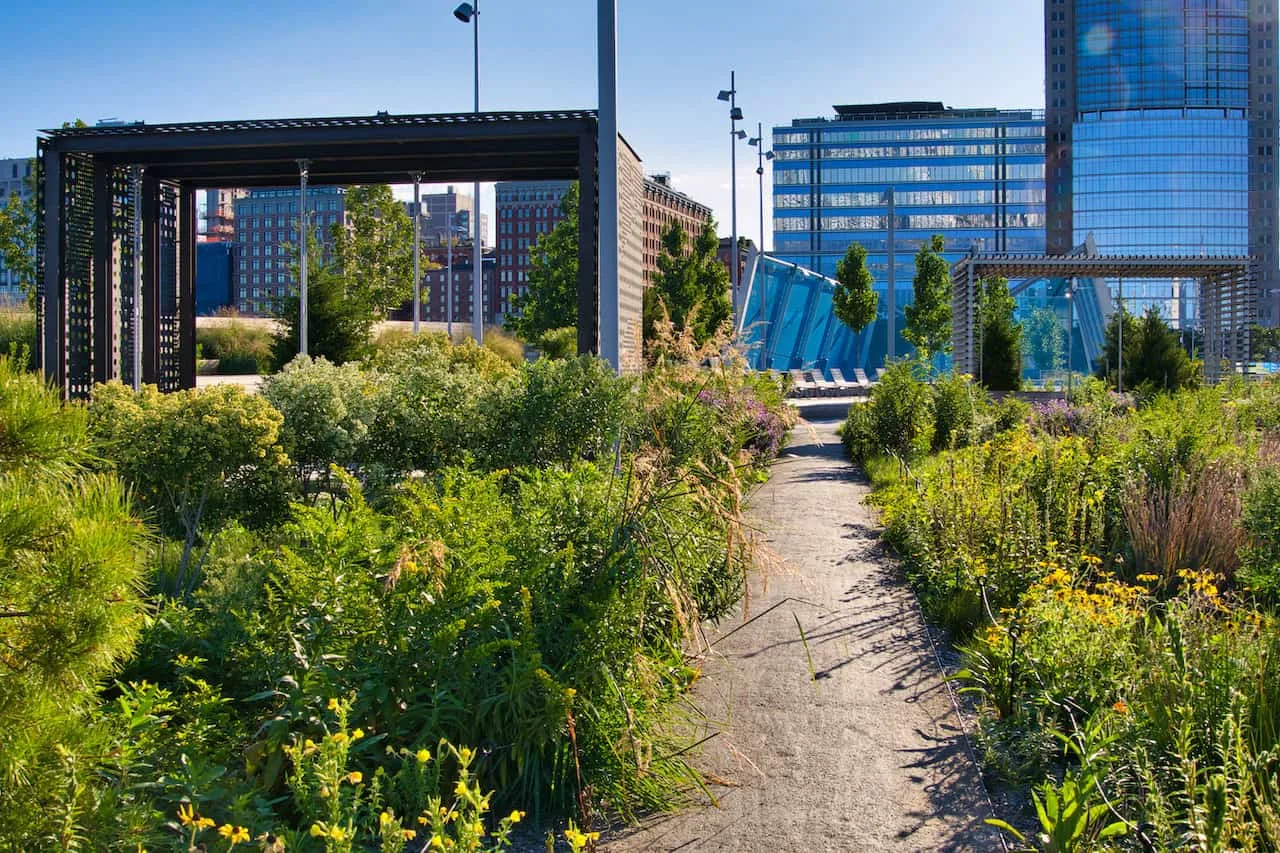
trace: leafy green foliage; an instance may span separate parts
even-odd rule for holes
[[[359,360],[368,352],[370,333],[376,318],[376,312],[351,279],[343,275],[333,263],[325,263],[318,243],[313,237],[308,240],[308,354],[338,364]],[[300,352],[300,294],[295,292],[284,298],[278,319],[283,328],[273,347],[275,365],[283,367]]]
[[[260,325],[252,324],[232,313],[220,318],[216,325],[206,325],[197,328],[197,344],[204,358],[218,360],[218,373],[225,375],[268,373],[271,369],[275,339],[270,330]]]
[[[728,296],[729,286],[728,272],[717,256],[719,242],[712,224],[708,223],[689,245],[688,237],[678,221],[673,221],[661,235],[661,250],[657,259],[658,272],[644,294],[644,337],[647,343],[654,341],[654,324],[664,313],[678,331],[688,328],[696,345],[700,346],[717,334],[729,321],[733,309]]]
[[[75,778],[91,773],[91,765],[78,753],[92,747],[93,733],[84,717],[95,702],[95,683],[131,651],[143,612],[137,595],[147,535],[130,508],[123,488],[115,476],[90,472],[91,449],[84,410],[68,408],[35,375],[18,372],[5,357],[0,357],[0,646],[4,649],[0,688],[0,845],[24,847],[47,833],[57,835],[57,820],[71,820],[61,829],[74,835],[76,816],[105,804]]]
[[[333,267],[343,279],[346,298],[360,303],[376,318],[382,318],[387,310],[398,307],[413,298],[413,223],[403,204],[396,200],[389,184],[348,187],[344,202],[347,225],[335,224],[332,229]],[[419,259],[423,269],[435,268],[424,256]]]
[[[916,273],[913,281],[914,299],[904,310],[906,323],[902,332],[903,338],[915,346],[926,359],[949,350],[951,334],[951,287],[949,266],[941,254],[945,245],[942,235],[933,235],[931,239],[922,244],[915,257]]]
[[[553,330],[577,326],[577,305],[579,241],[579,188],[575,181],[561,200],[560,213],[563,217],[550,232],[540,235],[530,252],[530,266],[527,292],[515,298],[514,307],[518,315],[506,323],[521,339],[540,347],[544,335]]]
[[[1153,307],[1139,320],[1124,311],[1116,311],[1107,325],[1103,356],[1097,367],[1097,375],[1116,388],[1117,353],[1123,325],[1123,384],[1126,389],[1141,390],[1147,395],[1157,390],[1173,390],[1192,387],[1199,378],[1177,335],[1161,318],[1157,309]]]
[[[90,410],[90,430],[143,507],[152,514],[166,534],[181,538],[182,548],[175,594],[188,596],[199,580],[204,554],[196,555],[196,547],[203,544],[205,554],[216,527],[230,518],[267,526],[280,517],[288,498],[282,487],[288,459],[278,442],[282,417],[266,400],[230,384],[163,395],[152,385],[136,393],[118,382],[96,386]]]
[[[1047,306],[1031,311],[1023,322],[1023,342],[1025,350],[1041,373],[1060,370],[1065,366],[1065,358],[1067,347],[1066,332],[1055,311]]]
[[[980,294],[977,306],[979,325],[977,332],[981,353],[981,382],[988,389],[1000,391],[1018,390],[1021,382],[1022,327],[1014,320],[1015,301],[1009,291],[1007,278],[995,278],[982,281],[979,287]]]
[[[855,243],[850,245],[845,256],[837,265],[836,277],[837,283],[833,297],[833,306],[836,317],[854,332],[860,332],[875,320],[878,297],[873,288],[873,279],[866,265],[866,250],[859,244]]]
[[[16,193],[11,193],[0,208],[0,257],[20,288],[27,292],[29,303],[34,304],[36,267],[35,193],[31,194],[25,201]]]
[[[1040,406],[1029,424],[984,442],[916,459],[909,472],[872,460],[874,501],[884,509],[885,539],[897,553],[928,614],[962,640],[966,667],[956,677],[983,702],[982,739],[989,771],[1014,785],[1032,785],[1036,842],[1045,850],[1134,849],[1128,839],[1145,849],[1266,850],[1280,837],[1280,807],[1273,754],[1280,737],[1280,706],[1269,693],[1277,673],[1280,627],[1274,612],[1274,538],[1277,477],[1266,431],[1276,416],[1275,383],[1156,395],[1135,410],[1096,381],[1081,388],[1071,403]]]
[[[354,364],[336,366],[321,358],[299,356],[285,366],[285,370],[264,380],[261,393],[283,416],[280,441],[294,468],[297,487],[304,500],[312,503],[321,494],[333,494],[332,465],[351,470],[364,459],[374,412],[372,390],[377,380]]]

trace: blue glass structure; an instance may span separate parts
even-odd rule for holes
[[[1041,112],[1029,110],[950,109],[935,101],[836,107],[836,119],[798,119],[775,130],[773,251],[778,261],[797,265],[831,278],[850,245],[859,242],[868,252],[868,263],[879,297],[879,319],[851,344],[841,369],[881,367],[889,350],[887,323],[890,237],[894,254],[895,354],[905,355],[911,348],[901,337],[904,307],[911,301],[915,252],[934,234],[944,235],[946,259],[952,262],[973,249],[986,252],[1043,252],[1045,248],[1044,124]],[[804,362],[775,367],[809,367],[803,348],[790,354]],[[841,340],[835,332],[825,333],[829,342]]]
[[[1255,256],[1263,295],[1277,278],[1275,206],[1276,3],[1241,0],[1046,0],[1049,249],[1060,253],[1092,236],[1100,254]],[[1177,280],[1124,283],[1124,305],[1135,314],[1155,305],[1176,326],[1198,326],[1195,283]],[[1110,283],[1113,297],[1119,295],[1119,281]]]

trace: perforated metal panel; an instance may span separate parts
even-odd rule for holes
[[[92,158],[67,154],[63,159],[62,182],[62,229],[66,335],[65,361],[66,367],[66,389],[69,396],[77,398],[88,397],[93,385],[94,334],[93,311],[93,261],[94,163]]]

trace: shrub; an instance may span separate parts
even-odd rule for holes
[[[1256,482],[1243,496],[1242,528],[1248,540],[1241,553],[1240,577],[1247,587],[1272,604],[1280,603],[1280,473],[1270,468],[1264,470]]]
[[[0,842],[13,849],[43,849],[46,840],[70,830],[95,810],[112,811],[119,802],[93,787],[98,734],[92,716],[98,682],[129,654],[144,613],[138,595],[147,535],[131,510],[124,488],[113,475],[90,473],[92,449],[83,408],[63,408],[58,395],[34,375],[22,373],[0,355],[0,600],[3,604],[0,635],[4,666],[0,668],[0,728],[4,733],[0,764]]]
[[[491,326],[485,328],[483,346],[509,364],[516,367],[522,365],[525,361],[525,346],[518,338],[499,327]]]
[[[577,328],[572,326],[553,329],[544,332],[538,339],[537,346],[543,355],[552,359],[560,359],[574,357],[578,353]]]
[[[330,470],[333,465],[353,470],[365,456],[370,427],[374,419],[371,390],[378,382],[378,377],[354,364],[336,366],[323,359],[298,356],[279,373],[264,380],[261,393],[282,415],[281,442],[293,465],[299,490],[305,500],[312,502],[322,493],[332,493],[333,483]]]
[[[989,407],[989,401],[985,392],[967,376],[952,373],[937,377],[932,386],[932,404],[933,426],[930,448],[934,453],[947,448],[967,446],[974,439],[974,431],[979,412]]]
[[[11,366],[26,370],[34,370],[35,357],[38,347],[35,317],[32,312],[23,310],[12,310],[0,308],[0,356],[8,356]]]
[[[218,360],[217,373],[225,375],[260,374],[270,372],[272,361],[272,349],[275,339],[271,331],[264,326],[247,322],[234,313],[223,314],[218,324],[197,327],[197,344],[204,359]]]
[[[917,363],[905,360],[890,365],[872,391],[866,405],[851,407],[849,419],[841,430],[842,440],[850,457],[861,464],[871,456],[881,454],[890,455],[909,460],[924,452],[927,446],[925,442],[930,426],[929,387],[916,376]]]

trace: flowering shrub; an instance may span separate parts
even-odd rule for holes
[[[746,388],[731,396],[717,390],[703,388],[696,396],[697,401],[715,412],[737,437],[743,448],[766,462],[775,458],[783,446],[790,426],[781,412],[769,409]]]

